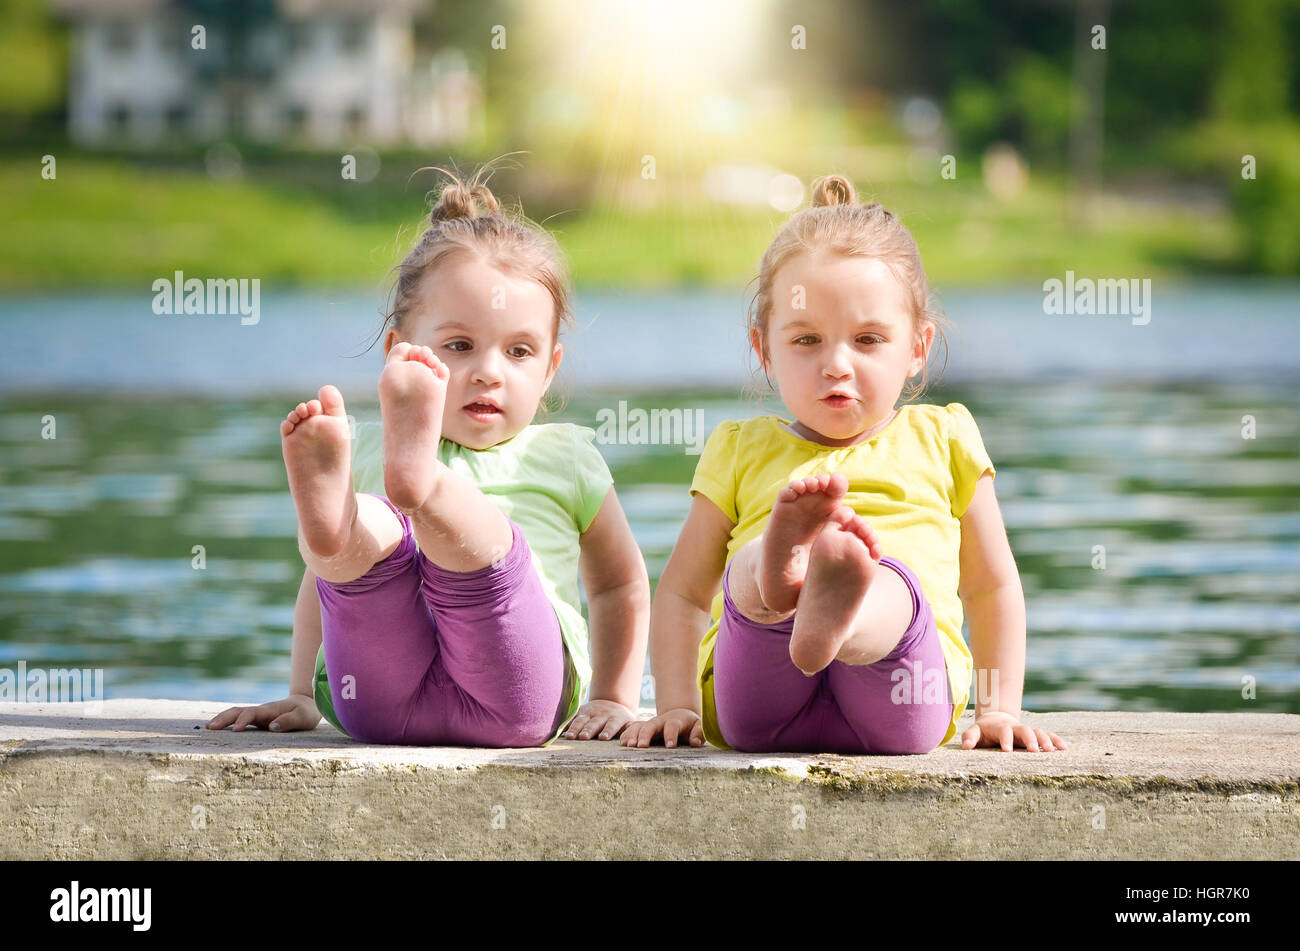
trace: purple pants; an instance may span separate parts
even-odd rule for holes
[[[724,603],[714,653],[714,701],[718,727],[729,747],[750,752],[833,752],[857,754],[914,754],[932,751],[945,735],[953,712],[945,663],[932,610],[914,573],[901,561],[884,555],[879,562],[899,572],[913,595],[913,620],[893,652],[872,665],[852,666],[836,661],[809,678],[790,659],[789,646],[795,615],[773,625],[754,622],[740,613],[732,600],[728,586],[729,562],[723,579]]]
[[[382,496],[377,496],[394,511],[403,527],[403,538],[393,553],[355,581],[335,583],[317,579],[322,615],[322,639],[331,697],[339,722],[354,739],[364,743],[490,747],[542,746],[557,730],[568,706],[562,693],[565,677],[565,651],[558,619],[532,565],[530,549],[519,526],[512,521],[513,546],[501,561],[472,572],[454,572],[431,563],[417,547],[409,518]]]

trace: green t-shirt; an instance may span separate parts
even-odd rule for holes
[[[469,478],[508,517],[520,526],[531,550],[533,565],[559,620],[566,653],[564,696],[569,698],[567,715],[547,745],[556,739],[583,702],[591,680],[591,666],[586,622],[582,613],[578,584],[579,536],[588,529],[614,482],[607,465],[593,443],[595,432],[589,428],[566,423],[532,424],[511,439],[483,450],[473,450],[444,438],[439,444],[438,457],[449,468]],[[352,469],[355,492],[384,495],[381,426],[376,422],[358,422],[352,449]],[[322,647],[316,660],[315,701],[322,716],[343,732],[333,709]]]

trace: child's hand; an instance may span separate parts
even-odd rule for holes
[[[683,732],[689,732],[689,745],[693,747],[702,746],[704,742],[702,721],[698,713],[688,708],[680,708],[667,711],[649,720],[630,723],[623,737],[623,746],[645,748],[649,747],[658,736],[662,734],[665,747],[672,748],[676,746]]]
[[[589,739],[599,731],[599,739],[606,740],[616,738],[628,722],[635,718],[635,712],[616,702],[603,700],[592,700],[580,708],[563,736],[567,739]]]
[[[234,722],[234,731],[242,731],[248,724],[278,732],[313,729],[319,724],[321,717],[313,700],[303,695],[293,694],[286,699],[262,704],[257,706],[231,707],[214,716],[206,725],[208,729],[220,730]]]
[[[1068,746],[1060,737],[1046,730],[1029,727],[1010,714],[1001,712],[989,712],[978,718],[974,725],[962,733],[962,745],[965,750],[983,746],[1001,746],[1002,751],[1011,751],[1018,747],[1033,751],[1065,750]]]

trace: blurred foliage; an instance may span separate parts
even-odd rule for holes
[[[66,37],[48,18],[48,0],[6,0],[0,7],[0,123],[11,135],[28,121],[42,115],[61,111],[66,93],[67,51]]]
[[[834,170],[852,176],[864,192],[888,201],[907,200],[936,274],[1013,280],[1078,249],[1079,264],[1111,259],[1105,243],[1136,255],[1129,266],[1300,274],[1299,70],[1291,51],[1300,48],[1300,0],[915,0],[911,3],[769,0],[766,24],[749,36],[754,48],[750,70],[684,101],[655,97],[642,77],[596,71],[579,42],[621,43],[633,37],[598,32],[520,0],[435,3],[416,17],[415,40],[421,56],[455,48],[482,83],[487,119],[481,135],[452,149],[386,151],[380,180],[352,189],[330,187],[327,157],[236,141],[245,159],[245,183],[229,192],[232,205],[205,218],[201,201],[186,215],[186,194],[215,194],[203,168],[202,145],[179,143],[148,153],[77,153],[65,141],[69,33],[43,0],[9,0],[0,7],[0,134],[10,158],[0,174],[20,191],[49,192],[49,185],[18,171],[22,162],[47,150],[99,171],[90,178],[121,199],[115,230],[75,211],[85,194],[60,179],[60,194],[21,194],[10,211],[31,226],[0,279],[8,287],[61,276],[96,281],[155,239],[129,234],[131,226],[161,229],[215,264],[240,256],[224,249],[240,213],[267,248],[267,269],[294,279],[367,274],[392,248],[396,226],[415,221],[435,176],[411,171],[455,157],[466,168],[487,157],[524,150],[492,183],[502,194],[521,196],[527,213],[571,232],[576,271],[606,282],[730,281],[749,270],[778,213],[721,205],[700,185],[706,170],[737,160],[782,170],[805,180]],[[1101,172],[1110,195],[1148,199],[1152,205],[1124,215],[1108,205],[1095,231],[1062,235],[1075,110],[1080,1],[1106,24]],[[973,179],[989,146],[1008,142],[1027,160],[1033,189],[1006,207],[980,189],[917,179],[909,161],[919,141],[897,121],[900,104],[915,95],[934,101],[944,121],[935,145]],[[1018,247],[984,270],[968,266],[961,236],[976,233],[1003,248]],[[227,19],[270,0],[176,0]],[[369,253],[351,269],[292,260],[293,248],[334,262],[366,243]],[[638,163],[647,151],[660,157],[656,191],[645,190]],[[807,27],[809,52],[791,51],[789,23]],[[508,50],[491,49],[492,28],[509,24]],[[59,253],[61,235],[93,235],[110,244],[74,239],[72,253]],[[1257,156],[1257,179],[1240,178],[1244,154]],[[756,90],[779,104],[765,112],[746,98]],[[675,236],[674,227],[702,227],[704,238]],[[38,247],[55,258],[25,265]],[[161,191],[137,203],[124,191]],[[1201,217],[1191,236],[1176,232]]]
[[[1229,6],[1223,46],[1223,62],[1213,91],[1214,119],[1202,128],[1203,141],[1214,144],[1215,150],[1225,164],[1238,166],[1231,193],[1236,210],[1245,227],[1246,252],[1252,265],[1272,274],[1300,273],[1300,124],[1289,110],[1292,65],[1285,50],[1295,48],[1296,31],[1278,29],[1288,8],[1294,13],[1296,5],[1285,0],[1259,0]],[[1254,157],[1253,177],[1246,177],[1240,166],[1247,154]]]

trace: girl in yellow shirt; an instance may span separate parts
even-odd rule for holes
[[[924,373],[940,316],[929,309],[929,290],[915,241],[901,222],[877,203],[860,204],[845,177],[829,176],[815,183],[812,207],[793,215],[764,254],[749,323],[750,342],[792,416],[723,422],[708,438],[691,485],[693,505],[652,600],[651,647],[658,716],[627,726],[622,744],[647,748],[660,734],[669,748],[681,740],[749,751],[820,751],[854,753],[924,753],[954,737],[975,674],[976,721],[962,736],[962,745],[1049,750],[1066,748],[1058,735],[1020,723],[1025,651],[1024,597],[992,485],[995,471],[970,412],[961,403],[895,405],[910,377]],[[972,652],[961,636],[963,608],[970,622]]]

